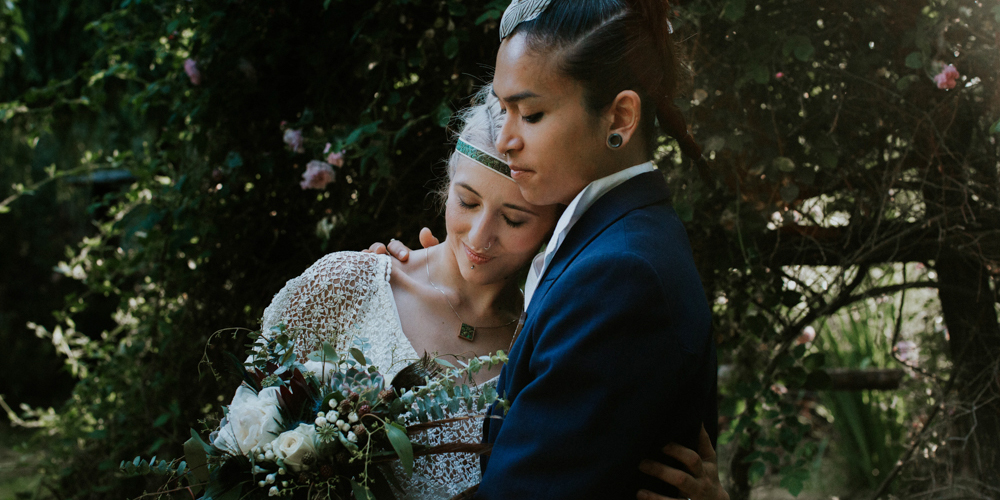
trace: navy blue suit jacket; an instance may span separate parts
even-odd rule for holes
[[[633,499],[640,486],[670,494],[671,490],[638,471],[640,459],[662,457],[659,451],[669,441],[695,448],[702,422],[714,439],[717,433],[716,354],[710,331],[710,311],[682,223],[669,204],[670,194],[661,172],[655,171],[634,177],[600,197],[570,231],[542,277],[527,311],[526,322],[498,379],[498,393],[512,402],[508,413],[495,405],[490,413],[504,418],[484,420],[484,439],[494,445],[491,454],[483,457],[483,479],[476,498],[493,499]]]

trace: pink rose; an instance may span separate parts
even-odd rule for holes
[[[283,139],[285,144],[288,145],[293,152],[300,153],[304,152],[302,133],[300,130],[289,129],[285,131]]]
[[[306,171],[303,175],[303,181],[299,184],[303,190],[308,189],[324,189],[327,185],[335,180],[335,172],[330,164],[316,160],[308,162]]]
[[[343,151],[338,152],[334,152],[329,154],[326,159],[326,163],[339,167],[343,167],[345,161],[344,156],[345,151],[341,150]]]
[[[813,341],[816,337],[816,333],[815,329],[811,326],[806,326],[802,331],[802,332],[796,340],[796,344],[800,345],[809,343]]]
[[[190,80],[193,85],[200,85],[201,81],[201,75],[197,65],[197,62],[193,59],[189,58],[184,61],[184,69]]]
[[[953,89],[956,85],[956,81],[960,75],[957,69],[953,65],[949,64],[943,68],[941,72],[934,77],[934,81],[939,89]]]

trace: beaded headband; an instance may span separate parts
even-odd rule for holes
[[[459,138],[456,145],[456,151],[470,159],[512,180],[510,167],[504,161],[469,143]]]
[[[506,9],[501,19],[499,32],[501,41],[509,35],[520,23],[536,19],[549,5],[552,0],[514,0]]]

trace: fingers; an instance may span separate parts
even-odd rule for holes
[[[400,261],[404,262],[408,261],[410,249],[399,240],[392,239],[387,246],[388,253]]]
[[[429,228],[425,227],[419,232],[419,241],[423,248],[428,248],[436,245],[440,243],[438,239],[434,236]]]
[[[686,497],[691,496],[693,492],[697,491],[698,484],[696,480],[690,475],[685,472],[654,461],[644,460],[640,464],[639,469],[644,473],[661,480],[678,488],[679,492]],[[667,498],[660,496],[651,496],[650,498]]]
[[[712,446],[711,439],[704,426],[702,423],[701,432],[699,437],[698,452],[702,461],[717,464],[717,457],[715,449]]]
[[[387,254],[386,246],[383,243],[377,242],[371,245],[368,249],[361,251],[365,253]]]
[[[669,443],[662,450],[665,454],[674,458],[681,462],[693,476],[700,477],[704,474],[703,467],[703,462],[699,454],[690,449],[684,447],[675,443]]]

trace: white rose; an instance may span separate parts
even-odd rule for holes
[[[275,450],[277,455],[282,458],[284,465],[294,472],[302,469],[303,461],[307,454],[316,455],[316,451],[314,439],[316,434],[313,426],[306,424],[299,424],[297,428],[285,432],[279,435],[275,441]]]
[[[332,379],[332,375],[336,372],[337,366],[331,363],[311,360],[304,363],[305,371],[310,371],[314,373],[317,379],[325,383],[329,383]]]
[[[279,388],[275,387],[263,388],[258,395],[248,386],[242,384],[237,390],[229,409],[228,415],[221,421],[219,430],[214,434],[213,443],[216,447],[237,454],[245,455],[273,440],[283,430],[278,399]]]

